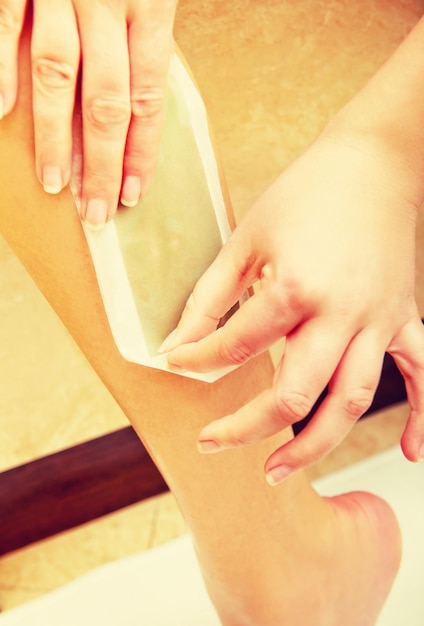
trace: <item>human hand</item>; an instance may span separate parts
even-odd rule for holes
[[[274,452],[267,460],[265,468],[269,482],[274,485],[294,471],[317,461],[339,443],[370,405],[379,379],[385,351],[391,353],[405,379],[411,412],[402,440],[403,451],[410,460],[424,459],[424,332],[414,298],[414,243],[416,215],[422,192],[414,177],[381,148],[370,143],[339,140],[325,135],[278,178],[247,214],[213,263],[196,285],[177,328],[163,345],[171,368],[203,371],[244,362],[271,346],[278,339],[286,335],[285,351],[275,373],[273,386],[233,414],[210,423],[199,434],[200,451],[212,452],[257,442],[304,418],[310,411],[323,389],[329,384],[329,393],[309,424],[298,436]],[[216,330],[217,321],[255,280],[260,280],[260,288],[223,327]]]
[[[36,173],[45,190],[50,193],[58,193],[69,183],[71,172],[72,144],[72,120],[77,92],[78,75],[81,70],[81,100],[83,131],[83,175],[80,214],[89,225],[100,227],[114,215],[119,199],[127,206],[134,206],[150,185],[156,165],[164,110],[168,63],[173,44],[172,31],[177,0],[112,0],[106,3],[102,0],[33,0],[33,27],[31,44]],[[0,57],[2,61],[0,68],[0,118],[13,109],[17,92],[17,52],[27,4],[26,0],[0,0]]]

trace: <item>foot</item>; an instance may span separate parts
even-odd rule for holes
[[[315,624],[325,626],[374,626],[390,591],[399,568],[401,556],[401,540],[399,527],[394,513],[386,502],[371,494],[363,492],[353,492],[327,500],[335,514],[336,526],[333,559],[333,569],[326,606],[322,613],[322,620],[316,620]]]
[[[400,531],[393,511],[383,500],[368,493],[353,492],[338,497],[325,499],[325,514],[316,525],[313,535],[304,537],[298,550],[287,559],[287,554],[280,553],[276,544],[274,565],[257,577],[255,588],[249,590],[242,602],[237,602],[233,594],[233,607],[238,603],[238,610],[220,613],[224,626],[374,626],[399,568],[401,552]]]

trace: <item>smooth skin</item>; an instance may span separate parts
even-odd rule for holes
[[[195,287],[178,326],[161,348],[169,353],[170,367],[203,372],[230,364],[243,363],[270,347],[277,339],[286,336],[286,347],[271,386],[241,409],[207,426],[199,435],[199,450],[209,453],[259,442],[307,415],[327,384],[330,392],[306,429],[294,440],[275,450],[264,465],[269,483],[276,484],[295,471],[322,458],[345,437],[359,417],[369,408],[376,390],[385,352],[391,353],[404,377],[411,411],[401,442],[405,456],[412,461],[424,460],[424,330],[415,301],[415,229],[417,213],[424,198],[424,99],[424,22],[423,18],[385,65],[324,130],[312,146],[271,185],[249,211],[215,261]],[[259,281],[260,287],[223,328],[216,330],[216,322],[246,288]]]
[[[416,215],[423,198],[423,150],[424,28],[422,20],[381,70],[352,102],[340,112],[308,151],[283,173],[257,202],[194,291],[176,334],[163,346],[164,352],[175,348],[169,358],[170,367],[203,371],[246,361],[286,335],[286,349],[271,386],[235,414],[208,426],[200,435],[199,447],[204,453],[254,443],[305,417],[327,383],[331,392],[307,429],[294,441],[272,454],[264,467],[271,485],[295,471],[316,461],[338,444],[370,405],[375,391],[385,350],[393,355],[406,381],[411,413],[401,444],[407,458],[413,461],[424,459],[424,333],[414,300],[414,237]],[[153,176],[159,144],[176,0],[92,0],[34,0],[34,23],[31,46],[36,173],[48,192],[57,193],[68,183],[72,145],[71,131],[78,72],[82,71],[81,89],[84,135],[84,162],[81,217],[96,228],[114,215],[118,199],[131,207],[147,189]],[[0,0],[0,59],[0,101],[3,115],[11,112],[17,95],[17,49],[26,8],[25,0]],[[215,330],[217,321],[247,287],[258,280],[262,287],[223,329]]]
[[[95,228],[100,227],[115,214],[119,200],[127,206],[134,206],[147,191],[152,180],[157,160],[166,96],[166,84],[169,60],[173,47],[172,33],[177,0],[89,0],[34,0],[31,50],[35,155],[35,165],[38,178],[47,193],[57,194],[69,183],[72,157],[72,121],[76,99],[81,95],[84,141],[84,165],[80,217]],[[27,0],[0,0],[0,119],[13,110],[18,92],[18,46],[27,9]]]
[[[176,496],[191,532],[206,584],[223,626],[334,626],[373,626],[397,572],[400,556],[399,530],[391,509],[379,499],[364,493],[347,494],[333,499],[320,499],[301,471],[273,490],[263,479],[262,469],[264,461],[273,449],[293,438],[289,428],[267,441],[223,455],[205,456],[198,453],[196,447],[197,434],[204,426],[224,413],[232,413],[272,384],[273,368],[267,355],[261,355],[213,385],[132,364],[124,360],[118,352],[111,336],[80,221],[68,189],[55,196],[45,194],[35,175],[33,149],[29,39],[31,35],[28,24],[23,38],[20,57],[19,96],[15,109],[0,125],[0,232],[12,247],[135,428]]]

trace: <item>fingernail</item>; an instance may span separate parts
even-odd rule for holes
[[[213,453],[218,452],[223,449],[222,448],[216,441],[212,440],[206,440],[202,441],[198,441],[198,451],[202,453]]]
[[[419,455],[417,461],[417,462],[422,463],[424,462],[424,445],[422,445],[419,449]]]
[[[141,183],[140,179],[136,176],[126,176],[122,188],[121,196],[120,200],[121,204],[127,207],[134,207],[138,202],[140,198],[141,194]]]
[[[269,485],[274,486],[278,485],[286,479],[292,472],[287,466],[281,465],[269,470],[266,474],[266,479]]]
[[[42,171],[42,183],[44,191],[50,194],[57,194],[62,190],[63,186],[63,180],[61,171],[59,167],[55,166],[45,166]]]
[[[173,345],[173,340],[176,335],[178,329],[174,329],[165,339],[161,345],[158,350],[158,353],[161,354],[168,352],[169,352]]]
[[[87,204],[86,214],[84,220],[88,227],[94,230],[98,230],[102,228],[106,223],[108,210],[107,209],[107,204],[105,200],[98,198],[94,198],[89,200]]]

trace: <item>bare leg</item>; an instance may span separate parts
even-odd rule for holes
[[[263,462],[276,444],[292,436],[288,431],[268,442],[246,449],[205,457],[198,454],[195,445],[198,432],[205,423],[235,408],[269,384],[273,371],[267,355],[258,359],[212,386],[130,364],[122,359],[112,341],[85,241],[70,193],[66,191],[56,197],[48,197],[34,177],[29,79],[28,51],[25,46],[21,52],[21,91],[17,110],[0,125],[0,180],[1,190],[0,229],[124,411],[154,458],[178,500],[192,533],[208,589],[225,626],[275,626],[285,623],[301,626],[372,626],[388,592],[398,566],[400,548],[397,525],[389,508],[377,498],[364,494],[353,494],[330,500],[320,499],[300,472],[278,488],[269,487],[263,477]]]

